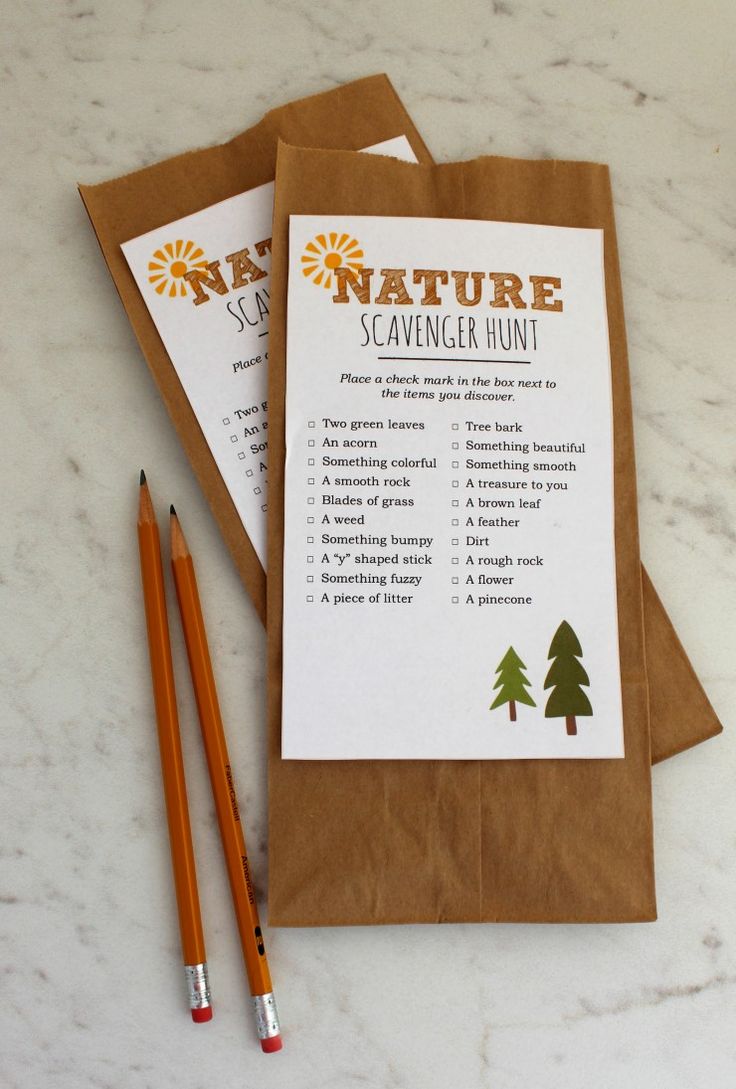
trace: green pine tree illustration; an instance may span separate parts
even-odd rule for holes
[[[520,702],[533,707],[537,705],[525,689],[531,684],[523,672],[526,667],[511,645],[495,670],[498,676],[493,689],[500,689],[490,708],[491,710],[509,703],[509,721],[516,721],[516,703]]]
[[[545,690],[549,688],[553,689],[548,699],[545,710],[545,717],[565,717],[567,735],[577,735],[576,716],[591,716],[593,712],[587,694],[582,690],[581,685],[589,686],[590,682],[587,674],[580,661],[583,653],[578,638],[573,629],[567,621],[563,621],[557,629],[549,648],[548,658],[553,659],[544,683]]]

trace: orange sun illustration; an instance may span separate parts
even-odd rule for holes
[[[326,234],[319,234],[307,244],[301,260],[303,274],[317,284],[329,289],[332,285],[333,271],[339,267],[344,267],[356,272],[363,266],[363,252],[358,241],[347,234],[332,233]]]
[[[170,297],[185,296],[188,288],[187,281],[183,279],[186,273],[195,268],[205,267],[207,263],[202,249],[191,241],[178,240],[173,243],[167,243],[161,248],[156,250],[148,264],[149,280],[159,295],[166,294]]]

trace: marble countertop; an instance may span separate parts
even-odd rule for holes
[[[0,1085],[13,1089],[244,1086],[303,1089],[581,1089],[730,1088],[736,1067],[736,667],[736,489],[736,387],[731,336],[736,288],[736,8],[730,0],[582,3],[578,0],[379,4],[262,0],[195,5],[163,0],[37,0],[5,7],[3,46],[4,262],[2,322],[5,492],[1,537],[2,650],[0,934],[3,980],[0,1008]],[[264,636],[150,378],[103,263],[74,184],[104,180],[191,147],[222,141],[277,104],[377,71],[387,71],[435,157],[443,161],[486,153],[604,160],[612,166],[633,379],[643,558],[726,730],[722,736],[653,769],[659,922],[640,926],[431,926],[270,931],[270,951],[286,1040],[280,1056],[262,1056],[256,1044],[197,729],[183,732],[216,1014],[210,1026],[193,1026],[186,1013],[163,814],[133,525],[138,468],[146,466],[158,502],[176,502],[196,552],[226,721],[245,724],[230,739],[262,899],[267,875],[264,727]],[[181,721],[195,724],[192,694],[180,683]],[[187,673],[176,631],[175,662]]]

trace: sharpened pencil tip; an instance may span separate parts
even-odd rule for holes
[[[140,475],[140,480],[139,482],[141,486],[146,483],[146,478],[145,471],[141,468]]]
[[[176,512],[175,508],[173,504],[171,504],[170,507],[170,513],[172,516],[176,516]]]

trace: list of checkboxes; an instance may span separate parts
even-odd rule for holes
[[[307,486],[314,486],[315,482],[315,477],[311,476],[307,478]],[[311,506],[315,505],[315,498],[312,496],[307,496],[307,504]],[[315,522],[315,517],[311,515],[307,517],[307,524],[312,526]],[[311,467],[315,465],[315,457],[308,457],[308,466]],[[315,447],[315,439],[308,439],[308,445],[311,449]],[[314,545],[314,536],[307,536],[307,544]],[[308,428],[315,428],[316,423],[313,419],[308,422]],[[307,556],[307,563],[314,563],[314,556]],[[313,581],[313,576],[308,576],[308,581]]]
[[[451,468],[456,471],[459,467],[459,460],[451,460]],[[459,441],[452,441],[451,445],[451,449],[455,451],[459,450]],[[451,519],[451,525],[456,528],[459,524],[459,519],[456,517]],[[454,566],[459,564],[459,559],[456,555],[451,558],[451,562]],[[459,500],[454,498],[451,502],[453,508],[459,508]],[[453,488],[459,488],[459,480],[453,479],[451,483]],[[460,543],[458,538],[452,538],[451,541],[452,546],[456,546]],[[458,604],[460,599],[456,596],[451,597],[452,604]],[[457,422],[451,425],[453,431],[459,431],[459,425]],[[453,576],[451,580],[453,584],[458,584],[458,576]]]
[[[307,465],[311,470],[316,464],[316,457],[310,454],[307,460]],[[459,470],[460,462],[455,454],[455,459],[451,460],[450,465],[453,470]],[[308,476],[306,480],[307,486],[311,488],[315,486],[316,482],[315,476]],[[453,587],[457,587],[460,581],[459,574],[452,574],[451,583]],[[461,444],[457,441],[451,441],[451,451],[459,451]],[[453,489],[460,489],[460,479],[452,478],[451,483]],[[313,526],[316,520],[313,515],[307,515],[306,520],[307,525]],[[315,562],[315,556],[310,554],[306,556],[306,563],[312,566]],[[453,537],[450,541],[452,547],[457,548],[460,543],[459,537]],[[316,539],[312,536],[306,536],[306,545],[313,546]],[[314,430],[317,425],[316,420],[307,420],[307,427]],[[307,495],[307,504],[312,506],[317,502],[314,496]],[[452,527],[459,527],[460,519],[456,516],[451,519]],[[316,445],[316,439],[310,439],[306,442],[311,451]],[[459,556],[451,556],[451,563],[456,567],[460,562]],[[307,574],[306,579],[308,584],[314,583],[316,577],[312,574]],[[459,499],[451,499],[452,508],[457,508],[461,505]],[[451,604],[459,604],[460,600],[459,596],[451,596]],[[461,426],[458,422],[451,425],[453,431],[459,431]],[[306,602],[313,603],[314,597],[309,593],[306,597]],[[253,475],[251,470],[248,475]]]
[[[451,468],[456,471],[459,467],[459,460],[451,460]],[[451,449],[455,451],[459,450],[459,441],[452,441],[451,445]],[[451,525],[456,528],[459,524],[459,519],[456,517],[451,519]],[[451,562],[454,566],[459,564],[459,559],[456,555],[451,558]],[[454,498],[451,502],[453,508],[459,508],[459,500]],[[451,483],[453,488],[459,488],[459,480],[453,479]],[[458,538],[452,538],[451,541],[452,546],[456,546],[460,543]],[[460,599],[456,596],[451,597],[452,604],[458,604]],[[457,422],[451,425],[453,431],[459,431],[459,425]],[[451,580],[454,585],[458,584],[459,580],[457,576],[453,576]]]
[[[459,556],[451,556],[451,564],[457,566],[459,563]],[[459,577],[454,574],[451,578],[452,585],[456,586],[459,582]],[[459,524],[459,518],[455,517],[451,519],[451,525],[456,528]],[[455,537],[451,539],[451,544],[454,548],[459,545],[459,538]],[[459,467],[459,461],[452,460],[451,465],[452,469],[457,470]],[[451,596],[451,604],[459,604],[459,596]],[[452,450],[459,450],[459,444],[456,440],[451,443]],[[459,507],[459,499],[454,499],[451,501],[453,509]],[[459,488],[459,481],[453,478],[452,485],[453,488]],[[451,425],[453,431],[459,430],[459,424],[455,423]]]

